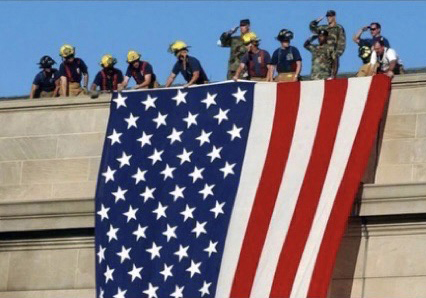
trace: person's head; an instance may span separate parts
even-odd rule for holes
[[[364,64],[369,63],[370,61],[371,56],[372,52],[371,47],[367,46],[360,46],[358,50],[358,56],[360,57]]]
[[[72,47],[74,46],[68,44],[64,44],[60,49],[60,55],[65,62],[68,63],[73,61],[74,60],[75,52],[75,47]]]
[[[188,50],[189,46],[183,41],[179,40],[177,40],[170,45],[168,50],[169,52],[174,54],[177,58],[177,59],[181,60],[185,59],[188,55]]]
[[[241,35],[243,35],[249,32],[250,30],[250,20],[248,19],[244,19],[240,21],[240,31]]]
[[[326,14],[327,20],[329,25],[332,24],[336,23],[336,12],[333,10],[328,10]]]
[[[381,26],[380,24],[376,22],[372,22],[370,25],[370,32],[372,36],[373,37],[380,36],[381,34]]]
[[[105,54],[107,55],[102,56],[100,64],[104,69],[112,69],[117,62],[116,58],[109,54]]]
[[[384,43],[384,39],[383,38],[379,38],[373,45],[373,49],[376,53],[378,55],[383,55],[385,47]]]
[[[242,36],[243,43],[248,51],[252,52],[258,49],[260,38],[259,40],[254,32],[249,32]]]
[[[326,43],[328,38],[328,31],[324,29],[322,29],[318,31],[318,41],[320,45],[321,43],[321,45]]]
[[[279,35],[275,38],[281,43],[282,48],[286,48],[289,47],[291,39],[293,39],[294,36],[292,31],[286,29],[282,29],[278,34]]]
[[[129,63],[132,67],[137,68],[139,67],[140,62],[141,54],[136,51],[132,50],[130,50],[127,55],[127,63]]]
[[[52,68],[52,67],[56,62],[49,56],[46,55],[42,57],[41,58],[38,64],[40,68],[47,72],[50,72]]]

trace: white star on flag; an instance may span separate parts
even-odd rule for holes
[[[151,212],[157,214],[157,218],[155,219],[159,220],[162,216],[163,217],[167,218],[166,212],[165,212],[168,207],[169,206],[164,206],[160,203],[162,202],[158,202],[158,207],[154,210]]]
[[[127,155],[123,150],[121,157],[116,159],[116,160],[120,162],[120,166],[119,167],[121,168],[126,165],[129,166],[130,166],[130,157],[131,159],[132,155]]]
[[[190,157],[193,152],[194,151],[190,151],[188,152],[184,147],[183,150],[182,154],[177,155],[177,156],[181,161],[180,160],[180,165],[181,165],[185,162],[191,162],[191,161]]]
[[[212,283],[208,283],[205,281],[204,280],[202,288],[199,289],[199,292],[201,292],[201,297],[203,297],[205,295],[210,295],[209,288],[210,287]]]
[[[217,159],[221,159],[221,157],[220,153],[223,147],[221,147],[217,148],[214,144],[212,150],[212,151],[206,155],[209,156],[211,158],[210,162],[213,162],[217,157]]]
[[[126,189],[121,189],[121,188],[119,185],[116,192],[112,192],[112,194],[115,198],[115,203],[116,203],[120,200],[121,200],[125,201],[125,195],[127,191]]]
[[[237,92],[232,94],[233,97],[235,97],[237,105],[240,101],[246,101],[245,96],[245,92],[246,94],[247,90],[241,90],[239,86]]]
[[[174,127],[171,134],[166,137],[169,139],[170,139],[170,144],[172,144],[176,141],[178,142],[182,142],[180,137],[183,132],[184,131],[177,131]]]
[[[120,137],[122,134],[123,133],[119,133],[114,129],[113,128],[113,133],[107,137],[107,138],[111,140],[111,145],[114,145],[116,143],[121,143],[120,138]]]
[[[212,133],[213,132],[210,132],[208,133],[203,130],[202,129],[200,136],[199,136],[195,139],[199,140],[200,144],[201,147],[204,143],[210,143],[210,139],[209,138]]]
[[[102,203],[101,206],[101,210],[96,213],[101,216],[101,221],[103,221],[105,219],[109,219],[108,214],[108,210],[109,212],[110,208],[105,208],[105,207]]]
[[[176,106],[179,106],[180,103],[186,103],[186,98],[185,98],[188,93],[187,92],[183,92],[180,90],[178,90],[177,93],[178,94],[171,99],[175,101],[176,101]]]
[[[173,196],[173,200],[175,201],[179,198],[184,198],[183,191],[184,191],[186,187],[182,187],[182,188],[177,185],[176,185],[174,190],[170,192],[169,193]]]
[[[161,161],[162,161],[161,155],[163,154],[164,150],[160,151],[156,151],[158,150],[154,148],[154,151],[152,155],[148,157],[148,158],[152,160],[152,164],[153,166],[156,162]]]
[[[152,260],[156,257],[160,258],[161,257],[160,255],[160,251],[162,248],[162,246],[157,246],[155,242],[153,242],[152,247],[150,249],[146,249],[147,252],[151,254],[151,260]]]
[[[105,259],[105,254],[106,248],[103,248],[100,244],[99,246],[99,250],[97,254],[99,263],[100,265],[102,261],[103,260]]]
[[[202,168],[198,169],[195,165],[194,169],[195,170],[188,175],[193,178],[193,183],[194,183],[199,179],[203,179],[202,173],[204,170],[204,168]]]
[[[113,281],[113,272],[116,270],[108,267],[110,266],[107,265],[107,268],[104,274],[106,280],[105,283],[107,284],[109,280]]]
[[[188,218],[193,218],[191,219],[195,218],[193,216],[193,212],[196,208],[195,207],[191,208],[187,205],[186,206],[186,207],[184,211],[180,212],[180,215],[181,213],[184,217],[184,220],[183,220],[185,223]]]
[[[137,168],[137,173],[135,173],[135,174],[131,176],[136,180],[135,183],[136,184],[137,184],[141,181],[146,181],[145,176],[145,175],[147,171],[145,170],[143,171],[139,168]]]
[[[169,296],[176,298],[181,298],[185,297],[183,295],[184,286],[180,287],[177,285],[175,285],[175,291]]]
[[[186,269],[186,271],[190,272],[190,276],[191,278],[196,274],[201,274],[201,272],[199,268],[201,266],[201,262],[195,263],[192,259],[191,262],[191,266]]]
[[[223,207],[225,204],[225,202],[221,203],[220,204],[217,200],[215,203],[215,207],[209,210],[213,213],[216,219],[219,214],[224,214]]]
[[[166,166],[163,171],[160,172],[160,174],[164,176],[164,181],[168,178],[174,179],[173,178],[173,171],[177,168],[171,167],[167,164],[166,165]]]
[[[187,128],[190,128],[192,124],[193,125],[197,125],[198,124],[196,120],[196,119],[198,115],[199,114],[193,114],[190,112],[188,112],[188,116],[185,118],[183,118],[183,121],[187,123]]]
[[[133,264],[133,266],[132,270],[127,273],[130,275],[131,275],[131,279],[132,283],[136,278],[142,279],[141,275],[140,273],[143,268],[144,267],[139,267],[139,268],[134,265],[136,264]]]
[[[206,183],[203,189],[198,192],[203,195],[203,200],[204,200],[210,195],[214,196],[212,189],[213,189],[215,185],[209,185]]]
[[[177,238],[176,233],[177,226],[171,227],[168,223],[167,225],[167,229],[162,234],[167,237],[167,242],[169,242],[171,238]]]
[[[141,148],[142,148],[146,145],[151,145],[151,141],[150,140],[152,136],[152,134],[147,134],[144,132],[142,132],[142,136],[136,141],[141,142]]]
[[[144,192],[139,195],[143,197],[144,197],[144,203],[149,199],[154,199],[153,192],[154,192],[156,188],[149,188],[147,185]]]
[[[132,127],[138,128],[137,127],[136,121],[140,118],[139,117],[135,117],[131,112],[129,116],[129,117],[124,119],[128,124],[127,129],[129,129]]]
[[[159,111],[157,117],[153,119],[153,123],[154,122],[158,125],[156,126],[157,130],[161,125],[167,126],[166,119],[168,115],[166,114],[162,115]]]
[[[168,277],[172,277],[173,275],[171,271],[173,267],[173,265],[168,266],[165,262],[164,264],[164,268],[160,273],[164,278],[164,282],[166,281]]]
[[[188,253],[187,252],[189,248],[189,245],[185,247],[184,247],[181,245],[179,245],[179,250],[174,253],[174,255],[177,255],[179,259],[179,263],[183,258],[188,257]]]
[[[120,263],[122,263],[127,259],[131,260],[130,259],[130,255],[129,254],[131,250],[131,247],[127,249],[126,250],[125,246],[122,246],[121,252],[117,253],[117,254],[120,258]]]
[[[197,221],[196,222],[196,226],[191,232],[196,234],[196,238],[197,238],[202,234],[207,234],[207,231],[205,229],[205,225],[208,223],[206,222],[201,223]]]
[[[136,241],[137,241],[141,238],[145,238],[146,240],[146,233],[145,235],[146,230],[148,227],[146,226],[142,227],[139,223],[138,226],[137,230],[135,230],[132,234],[136,236]]]
[[[117,235],[117,231],[118,233],[119,228],[115,228],[111,225],[110,224],[110,228],[108,232],[107,233],[108,238],[109,238],[108,242],[109,242],[114,239],[117,240],[118,240]]]
[[[231,141],[232,141],[236,138],[241,138],[240,131],[241,133],[242,128],[238,128],[234,123],[233,126],[231,130],[227,131],[227,133],[231,135]]]
[[[229,109],[225,110],[222,110],[220,107],[219,110],[218,114],[217,114],[212,118],[214,118],[218,120],[218,125],[221,124],[222,121],[227,120],[228,120],[227,114],[229,111]]]
[[[108,165],[107,170],[107,171],[102,173],[102,176],[106,177],[105,178],[105,183],[109,182],[110,181],[114,181],[114,174],[116,171],[117,170],[112,170]]]
[[[215,94],[211,95],[208,91],[207,96],[205,99],[201,100],[201,102],[206,104],[206,109],[207,109],[212,105],[217,105],[216,101],[215,100],[215,99],[217,95],[218,94]]]
[[[136,220],[137,219],[136,216],[136,212],[140,209],[138,208],[133,209],[131,205],[129,205],[129,210],[127,212],[123,213],[127,218],[127,222],[128,222],[132,219]]]
[[[154,285],[150,283],[148,285],[148,289],[142,292],[148,296],[148,298],[156,298],[158,297],[156,293],[156,291],[157,291],[159,287],[152,286]]]
[[[117,105],[116,107],[118,110],[121,106],[126,107],[127,107],[125,102],[127,98],[128,97],[123,97],[121,93],[118,93],[118,97],[113,100],[116,104]]]
[[[151,109],[151,107],[155,109],[156,107],[155,102],[157,99],[157,97],[152,98],[148,93],[147,99],[146,100],[141,102],[144,106],[145,104],[145,111],[147,111],[150,107]]]
[[[209,246],[203,250],[209,254],[209,258],[210,257],[212,253],[217,253],[217,251],[216,247],[218,243],[219,242],[215,242],[209,241]]]
[[[235,174],[233,170],[234,166],[235,168],[236,163],[232,164],[230,164],[227,162],[225,162],[225,166],[222,168],[220,168],[220,171],[222,171],[224,176],[223,178],[225,178],[230,174],[234,175]]]

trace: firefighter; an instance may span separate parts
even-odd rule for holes
[[[91,91],[96,91],[98,86],[101,92],[110,92],[118,90],[119,85],[123,82],[123,76],[122,72],[118,69],[113,66],[117,63],[116,58],[109,54],[105,54],[101,59],[100,63],[102,70],[98,72],[95,78],[91,87]]]
[[[179,71],[187,82],[184,86],[185,88],[194,84],[203,84],[208,82],[207,77],[198,59],[194,57],[188,55],[188,46],[185,42],[178,40],[170,45],[168,51],[174,54],[178,60],[175,64],[170,75],[167,80],[166,87],[170,87],[175,79]]]
[[[83,60],[75,57],[75,48],[68,44],[64,44],[60,49],[60,55],[63,61],[60,66],[59,72],[61,81],[61,96],[77,96],[81,94],[87,93],[87,90],[89,78],[87,66]],[[83,77],[83,88],[81,85],[81,80]]]
[[[151,64],[146,61],[141,60],[141,54],[133,50],[130,50],[127,55],[127,63],[129,64],[126,73],[120,90],[126,88],[128,84],[130,78],[133,77],[136,83],[137,84],[131,88],[133,89],[138,89],[155,88],[160,87],[156,80],[156,76],[153,71]]]
[[[42,70],[35,76],[32,86],[30,94],[30,99],[37,98],[48,98],[57,97],[59,92],[60,85],[59,76],[59,71],[52,67],[56,62],[49,56],[43,56],[40,60],[38,64]]]
[[[248,72],[249,79],[255,81],[266,81],[268,73],[268,66],[271,62],[270,55],[267,51],[259,48],[260,38],[259,40],[254,32],[248,32],[243,37],[243,42],[247,50],[247,51],[242,58],[239,66],[233,78],[234,82],[238,80],[242,71],[246,68]]]

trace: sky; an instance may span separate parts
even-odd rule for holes
[[[218,47],[216,43],[221,33],[239,24],[239,20],[247,18],[251,20],[251,28],[261,39],[260,47],[272,53],[279,45],[275,38],[281,28],[293,30],[295,37],[291,44],[299,48],[303,61],[302,74],[310,74],[311,54],[303,48],[303,44],[310,34],[308,27],[310,21],[324,15],[328,9],[334,9],[337,14],[337,20],[345,29],[347,37],[347,48],[341,59],[340,72],[357,71],[361,62],[357,55],[357,46],[351,40],[353,34],[361,27],[375,21],[381,23],[383,36],[387,37],[407,68],[426,66],[425,56],[426,44],[423,37],[426,26],[426,2],[391,1],[331,2],[315,1],[311,2],[249,1],[158,1],[152,2],[122,1],[118,2],[110,1],[57,1],[1,1],[0,6],[0,35],[1,39],[0,54],[3,69],[0,81],[0,97],[28,94],[34,77],[39,70],[37,64],[42,55],[49,55],[57,61],[56,68],[60,64],[59,49],[63,43],[69,43],[76,47],[76,56],[82,58],[89,67],[90,85],[100,68],[99,63],[102,55],[109,53],[115,56],[118,61],[116,66],[124,72],[127,67],[126,58],[127,51],[132,49],[141,52],[143,60],[149,61],[153,66],[160,83],[164,84],[171,70],[176,58],[167,52],[168,45],[175,40],[180,39],[191,45],[190,55],[198,58],[211,81],[225,80],[229,49]],[[184,81],[180,76],[175,82],[179,83]]]

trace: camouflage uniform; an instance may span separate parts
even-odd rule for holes
[[[337,55],[337,58],[341,56],[345,50],[346,44],[346,37],[344,28],[341,25],[337,24],[336,25],[332,27],[328,25],[324,25],[318,26],[318,22],[315,20],[310,23],[309,27],[312,33],[317,34],[318,34],[319,30],[327,30],[328,32],[328,38],[327,43],[333,47]]]
[[[230,47],[230,57],[228,63],[228,67],[227,78],[232,79],[234,75],[240,64],[240,60],[247,51],[244,45],[240,36],[232,36],[229,32],[225,32],[220,36],[221,47]]]
[[[334,61],[335,63],[336,57],[336,53],[333,46],[329,45],[331,44],[315,45],[311,44],[311,39],[308,39],[303,46],[312,53],[312,60],[311,79],[314,80],[326,79],[332,76],[333,66]]]

